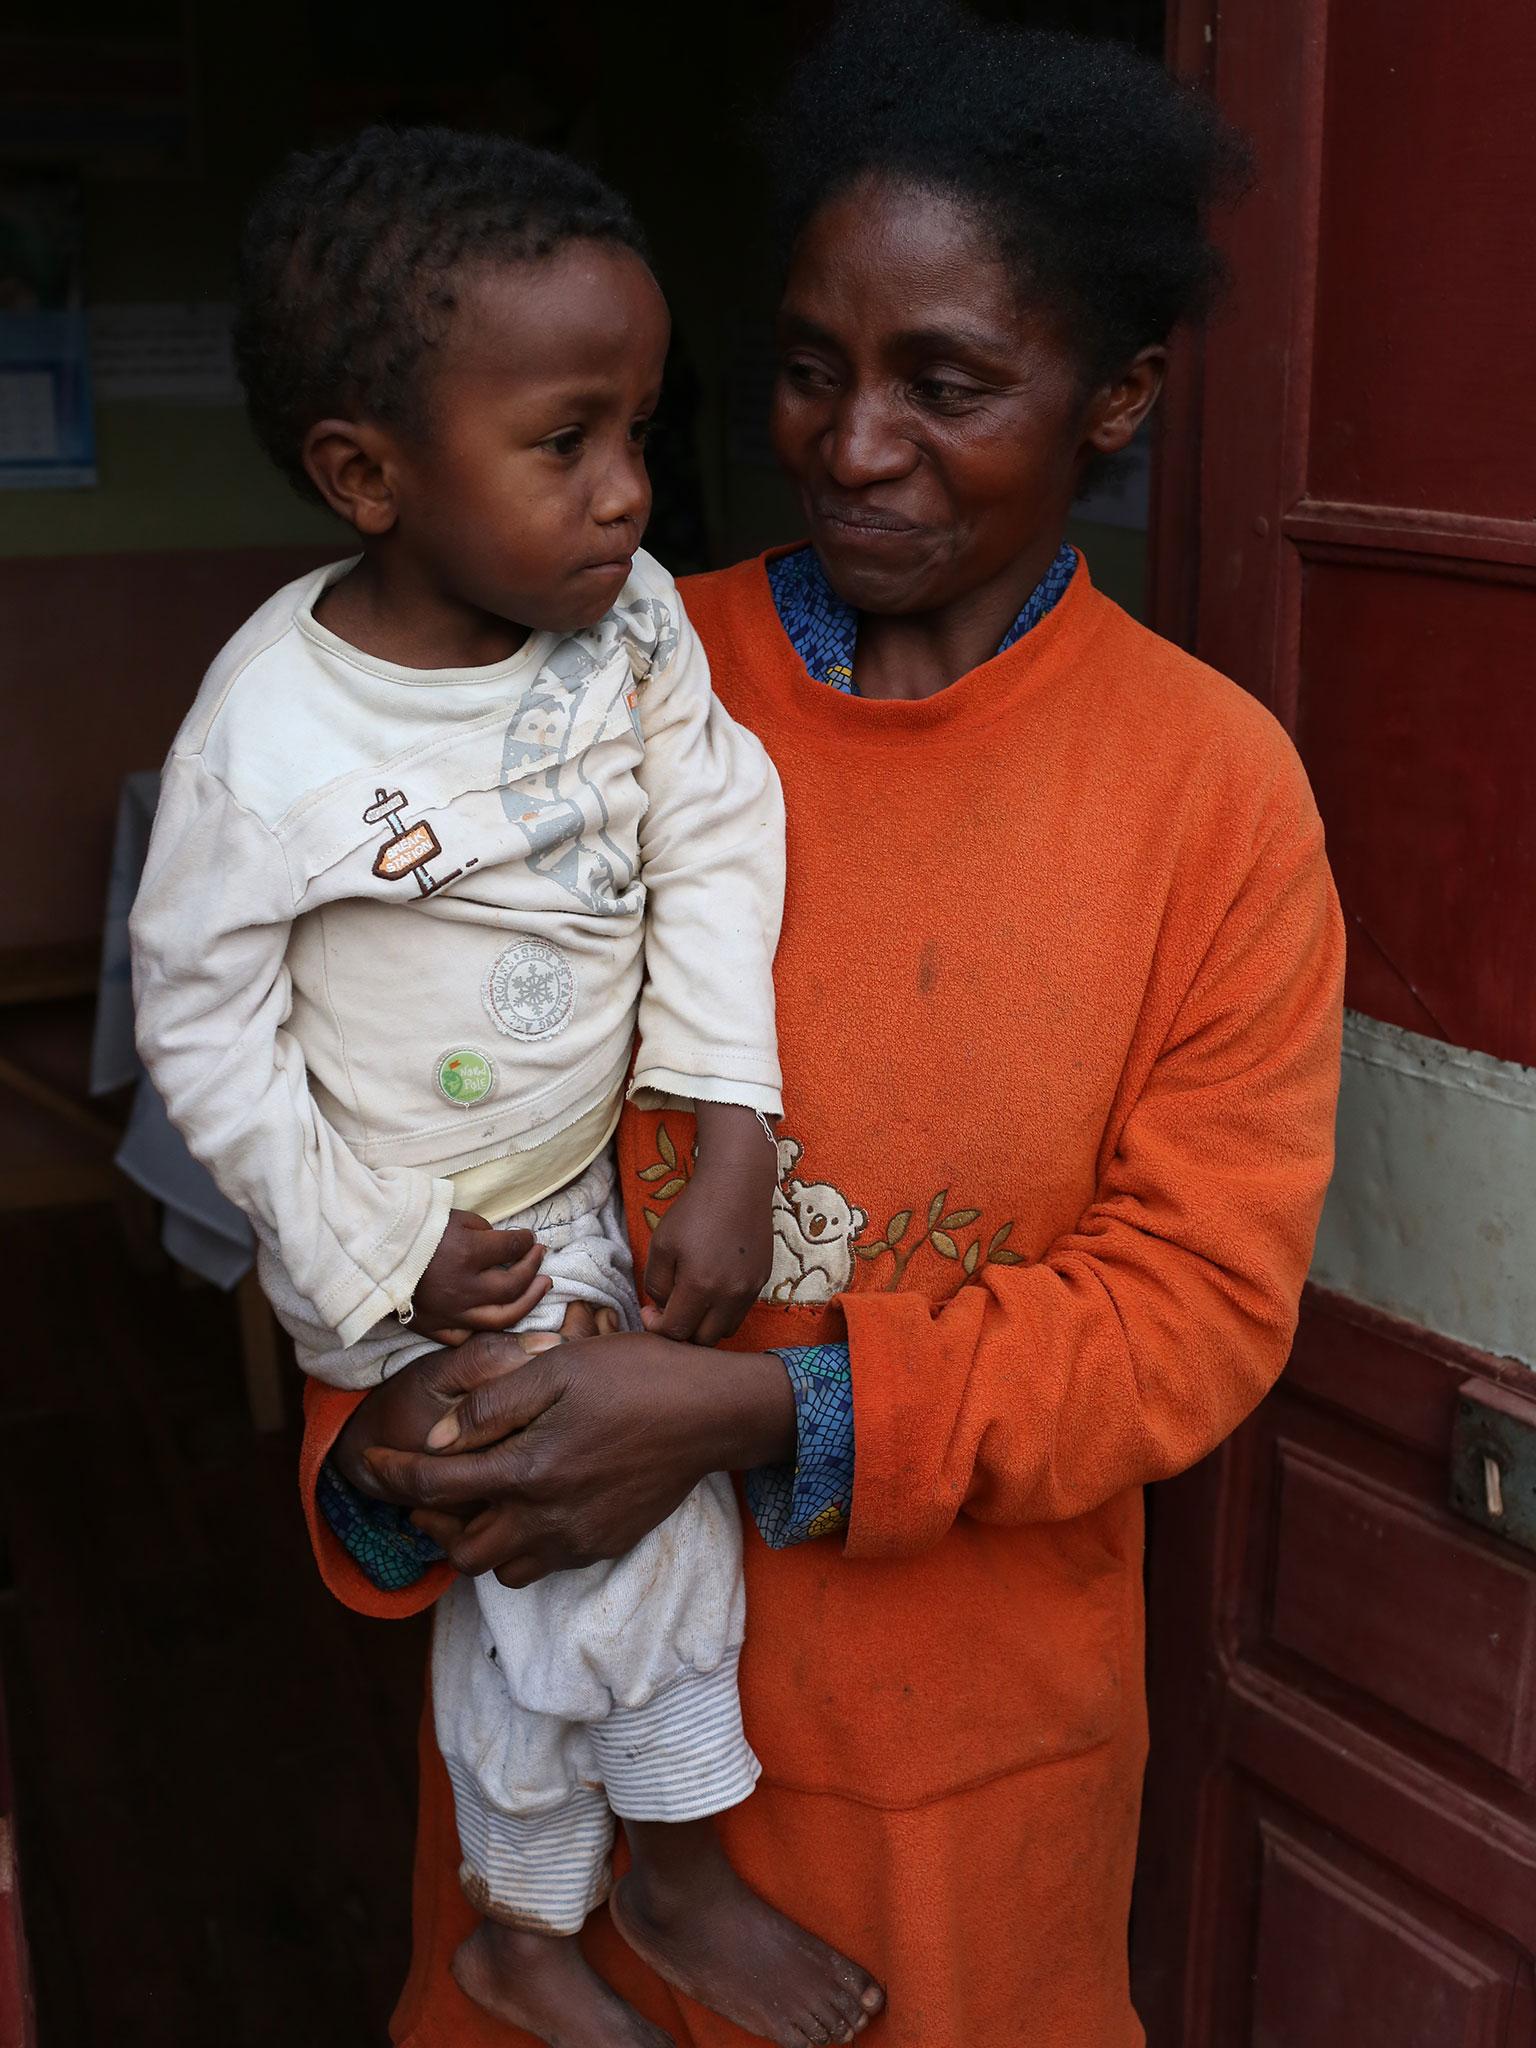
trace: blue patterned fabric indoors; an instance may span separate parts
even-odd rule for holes
[[[416,1583],[430,1564],[442,1560],[443,1552],[433,1541],[410,1523],[406,1509],[362,1495],[327,1461],[321,1468],[315,1493],[318,1507],[339,1543],[374,1585],[385,1591],[401,1591]]]
[[[833,592],[815,550],[807,545],[769,561],[766,569],[780,622],[810,676],[848,694],[857,694],[853,673],[857,634],[857,613]],[[1004,653],[1045,616],[1063,596],[1076,568],[1076,551],[1064,542],[1041,581],[1030,595],[996,650]]]
[[[789,1373],[796,1401],[797,1447],[794,1464],[757,1469],[746,1476],[746,1501],[755,1522],[768,1547],[776,1549],[845,1529],[851,1510],[854,1469],[854,1423],[850,1355],[845,1343],[778,1349]]]

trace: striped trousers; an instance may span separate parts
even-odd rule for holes
[[[725,1810],[749,1796],[760,1769],[742,1729],[736,1674],[745,1621],[739,1514],[729,1479],[713,1474],[627,1556],[509,1590],[491,1576],[454,1582],[435,1609],[432,1686],[437,1737],[454,1791],[465,1893],[482,1913],[510,1924],[572,1934],[607,1893],[615,1818],[684,1822]],[[617,1309],[627,1329],[639,1325],[630,1262],[610,1173],[591,1173],[558,1196],[562,1215],[538,1217],[553,1289],[540,1306],[545,1327],[558,1323],[565,1299],[580,1298]]]

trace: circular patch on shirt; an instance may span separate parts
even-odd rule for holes
[[[573,1014],[577,983],[572,965],[560,948],[542,939],[524,939],[507,948],[492,964],[481,990],[485,1007],[497,1029],[506,1035],[524,1041],[542,1040],[562,1031]]]
[[[488,1097],[496,1086],[496,1071],[494,1063],[488,1055],[472,1047],[461,1047],[444,1052],[436,1065],[434,1077],[437,1090],[449,1102],[461,1108],[472,1108]]]

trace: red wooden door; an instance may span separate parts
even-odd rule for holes
[[[1525,0],[1186,0],[1172,21],[1175,67],[1204,78],[1257,144],[1261,181],[1230,234],[1237,290],[1203,348],[1180,363],[1166,425],[1154,589],[1160,624],[1267,701],[1295,734],[1317,790],[1350,930],[1349,1026],[1339,1172],[1320,1255],[1332,1284],[1312,1290],[1281,1388],[1227,1448],[1152,1500],[1149,1637],[1153,1740],[1134,1937],[1137,1996],[1155,2048],[1533,2048],[1536,2024],[1536,1556],[1459,1518],[1446,1506],[1457,1387],[1482,1378],[1536,1400],[1536,1075],[1536,960],[1536,236],[1536,6]]]

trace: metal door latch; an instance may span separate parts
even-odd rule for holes
[[[1536,1400],[1485,1380],[1469,1380],[1459,1389],[1451,1452],[1450,1505],[1456,1513],[1524,1548],[1536,1553]]]

